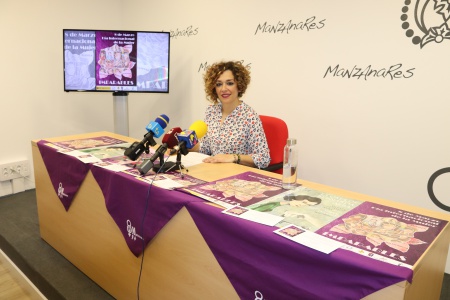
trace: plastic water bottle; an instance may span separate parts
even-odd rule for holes
[[[283,172],[282,181],[282,187],[285,189],[292,189],[296,187],[297,177],[298,152],[296,140],[297,139],[289,138],[284,148]]]

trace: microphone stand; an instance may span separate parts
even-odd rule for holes
[[[177,163],[172,162],[168,162],[164,160],[164,154],[167,150],[168,149],[168,145],[167,144],[163,144],[163,145],[159,147],[155,154],[150,159],[151,161],[155,161],[157,159],[153,157],[157,156],[159,159],[159,164],[152,165],[153,167],[153,171],[157,173],[163,173],[171,171],[173,168],[177,166]]]
[[[138,166],[138,171],[139,171],[141,175],[145,175],[152,167],[155,172],[165,172],[165,170],[161,167],[166,164],[164,164],[164,153],[166,152],[167,148],[167,144],[163,144],[158,147],[158,148],[154,154],[149,158],[147,158],[143,159],[142,163]],[[159,158],[160,165],[154,165],[154,161]],[[149,153],[147,147],[145,153]]]
[[[154,146],[157,144],[153,138],[153,134],[152,132],[148,132],[148,133],[144,135],[144,139],[140,142],[135,142],[131,145],[124,151],[124,155],[128,157],[130,159],[134,161],[139,158],[140,155],[144,152],[148,154],[149,152],[149,145]]]
[[[184,178],[183,169],[185,169],[187,173],[189,170],[185,168],[181,160],[181,156],[189,153],[187,148],[185,142],[181,142],[176,146],[174,148],[177,154],[176,158],[176,162],[168,162],[164,160],[164,154],[168,148],[168,144],[162,144],[156,151],[151,158],[142,160],[143,161],[138,168],[139,172],[143,175],[147,173],[151,169],[157,173],[163,173],[178,169],[180,172],[182,178]],[[159,158],[159,164],[154,164],[154,161]]]
[[[181,154],[183,154],[179,151],[181,150],[177,150],[177,156],[175,166],[178,166],[178,168],[180,172],[180,173],[182,180],[184,177],[184,175],[182,170],[185,169],[186,171],[186,173],[190,171],[186,168],[184,166],[181,161]]]
[[[177,154],[175,166],[177,166],[180,172],[181,178],[184,178],[184,175],[182,170],[185,169],[186,171],[186,173],[190,171],[186,168],[184,166],[181,161],[181,155],[186,155],[189,153],[187,148],[186,147],[186,143],[182,141],[176,146],[173,148],[175,149]]]

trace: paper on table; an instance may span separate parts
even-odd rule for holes
[[[97,163],[101,162],[101,160],[94,156],[77,150],[67,151],[63,150],[61,151],[57,151],[59,152],[67,155],[72,156],[76,158],[84,163]]]
[[[181,161],[184,167],[188,168],[189,167],[202,163],[204,158],[209,157],[208,155],[197,152],[190,152],[185,156],[181,155]],[[176,155],[173,155],[168,158],[168,161],[175,162],[176,162]]]
[[[183,185],[170,178],[165,178],[167,179],[156,180],[158,181],[153,181],[153,184],[157,186],[162,188],[171,190],[177,188],[183,187]]]
[[[330,239],[310,231],[305,230],[295,225],[288,225],[274,231],[275,233],[280,235],[295,242],[316,250],[324,253],[328,254],[341,247],[345,245],[335,240]]]
[[[94,164],[96,166],[100,167],[116,172],[118,172],[130,169],[132,168],[126,165],[117,164],[103,161],[102,162]]]
[[[221,212],[225,214],[233,216],[251,221],[270,226],[274,226],[281,221],[284,217],[281,217],[261,212],[251,210],[241,206],[236,205]]]

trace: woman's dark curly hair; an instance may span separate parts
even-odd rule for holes
[[[238,97],[242,97],[246,90],[250,82],[250,71],[245,67],[244,67],[240,61],[230,61],[226,62],[219,62],[212,65],[207,69],[203,77],[205,85],[205,89],[206,95],[207,100],[215,104],[219,103],[218,96],[216,92],[216,83],[221,74],[227,70],[229,70],[233,73],[234,79],[237,85],[238,91]]]

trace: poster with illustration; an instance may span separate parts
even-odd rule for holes
[[[109,146],[113,145],[126,144],[127,142],[122,140],[111,137],[105,136],[98,136],[100,137],[86,138],[77,139],[69,140],[65,141],[53,142],[56,146],[68,149],[77,150],[99,147]]]
[[[310,231],[315,231],[329,223],[361,204],[361,201],[347,198],[323,192],[301,186],[286,193],[280,194],[251,205],[247,208],[258,211],[273,214],[284,218],[277,226],[282,227],[293,224]]]
[[[156,174],[153,170],[144,175],[135,175],[135,178],[142,181],[164,188],[170,189],[174,189],[182,187],[186,187],[205,183],[205,181],[191,176],[187,174],[181,173],[176,171],[172,171]],[[133,170],[123,171],[129,174],[133,174]]]
[[[447,224],[447,221],[433,218],[418,214],[369,202],[365,202],[329,224],[319,229],[316,233],[341,242],[347,245],[346,249],[371,257],[374,256],[396,261],[398,265],[413,266],[430,245],[435,238]]]
[[[105,86],[136,86],[137,40],[137,32],[123,31],[125,32],[111,31],[98,31],[96,34],[96,73],[97,71],[96,84],[98,87]]]
[[[95,90],[95,31],[74,30],[70,31],[64,32],[64,71],[65,89],[70,90]]]
[[[235,205],[239,205],[245,207],[282,193],[286,193],[286,190],[282,189],[281,180],[279,179],[252,172],[245,172],[240,174],[204,184],[194,186],[184,189],[186,191],[197,196],[218,204],[228,208]]]

